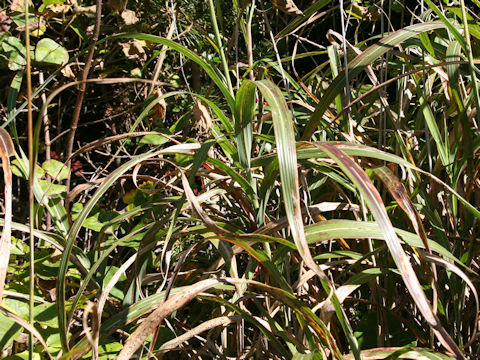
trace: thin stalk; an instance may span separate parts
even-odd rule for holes
[[[50,126],[50,121],[48,116],[47,107],[45,107],[42,116],[44,127],[44,132],[45,154],[45,161],[51,160],[51,149]],[[50,230],[52,222],[51,214],[47,211],[45,220],[46,226],[47,231]],[[40,85],[44,84],[44,75],[42,71],[40,71],[39,76],[39,83]],[[41,96],[41,101],[45,104],[47,97],[44,91]],[[45,179],[50,182],[52,180],[51,176],[47,174]]]
[[[252,21],[254,13],[255,7],[255,1],[253,0],[248,14],[247,29],[246,28],[247,36],[247,48],[248,64],[250,69],[249,76],[251,81],[255,80],[253,69],[253,52],[252,31]]]
[[[345,98],[346,104],[350,104],[350,88],[349,84],[348,63],[348,59],[346,43],[346,34],[345,17],[344,4],[343,0],[340,0],[340,14],[342,34],[343,39],[342,42],[343,51],[344,59],[345,83],[346,83],[345,90]],[[351,117],[350,109],[347,113],[348,123],[348,129],[351,142],[354,141],[353,124]]]
[[[71,122],[69,135],[67,141],[65,158],[67,159],[66,165],[70,170],[71,160],[70,158],[73,151],[75,135],[79,120],[83,101],[85,95],[88,77],[92,62],[95,50],[95,44],[98,40],[100,29],[101,20],[102,2],[101,0],[96,0],[96,12],[94,32],[91,42],[92,44],[88,54],[82,74],[82,82],[80,83],[74,108]],[[70,172],[66,182],[66,189],[68,194],[70,188],[71,174]],[[69,206],[68,195],[65,205],[68,212]]]
[[[234,94],[233,89],[229,73],[228,65],[223,47],[215,12],[215,8],[213,0],[209,0],[209,4],[210,12],[211,17],[217,44],[222,63],[222,65],[228,88],[233,97]]]
[[[170,3],[171,8],[172,20],[173,31],[175,32],[178,43],[182,44],[181,43],[180,34],[178,30],[176,14],[175,4],[174,0],[171,0]],[[190,94],[192,93],[189,82],[185,73],[185,69],[183,61],[183,55],[179,52],[179,57],[180,69],[182,76],[183,79],[188,91]],[[193,95],[191,95],[193,101],[195,102]]]
[[[469,31],[466,11],[465,2],[464,0],[461,0],[462,19],[464,27],[465,36],[466,44],[466,51],[468,56],[469,68],[471,74],[472,80],[472,85],[476,102],[477,108],[480,106],[480,98],[477,80],[475,72],[475,68],[473,54],[471,46],[470,36]],[[477,111],[475,118],[476,118],[476,122],[474,121],[475,128],[478,128],[478,124],[480,123],[480,111]]]
[[[28,134],[29,173],[29,232],[30,236],[29,247],[29,274],[30,278],[29,283],[29,322],[32,327],[34,326],[34,278],[35,274],[34,263],[34,196],[33,188],[34,180],[34,166],[33,131],[32,100],[31,64],[29,20],[29,0],[24,0],[25,14],[25,38],[26,60],[26,74],[27,96],[27,112]],[[33,333],[30,331],[28,346],[29,354],[29,358],[33,359]]]
[[[261,12],[262,12],[265,23],[266,29],[269,34],[274,50],[276,58],[280,71],[280,73],[284,82],[286,88],[288,93],[289,87],[289,81],[285,74],[285,72],[283,68],[283,64],[281,60],[281,57],[276,44],[277,44],[269,21],[267,15],[266,11],[264,7],[263,2],[260,2],[261,8]]]
[[[474,126],[478,129],[478,125],[480,122],[480,111],[477,109],[480,105],[480,98],[477,80],[476,76],[473,56],[468,25],[468,21],[466,12],[465,1],[461,0],[462,20],[464,27],[465,36],[466,44],[466,51],[468,56],[469,70],[471,74],[472,80],[472,86],[474,94],[477,110],[475,117],[476,121],[473,119]],[[459,304],[457,308],[461,308],[462,303],[464,307],[465,301],[465,284],[461,288]],[[459,334],[460,341],[462,341],[461,334],[462,326],[462,322],[459,322],[460,325]]]

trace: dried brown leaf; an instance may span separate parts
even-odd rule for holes
[[[134,11],[127,9],[121,13],[122,20],[123,19],[126,25],[132,25],[138,22],[139,20]]]
[[[116,360],[126,360],[131,359],[136,350],[143,344],[147,338],[161,323],[168,315],[189,303],[192,300],[200,293],[220,283],[221,279],[206,279],[190,286],[183,291],[177,294],[172,296],[157,309],[148,316],[130,336],[118,356]]]
[[[272,0],[272,4],[277,8],[282,11],[288,14],[297,15],[303,15],[303,13],[296,5],[293,0]]]
[[[202,130],[207,131],[212,127],[212,121],[209,110],[208,109],[203,103],[199,101],[195,105],[193,109],[193,116],[196,122],[196,123]]]
[[[6,15],[6,14],[5,10],[1,10],[3,11],[0,11],[0,32],[5,32],[9,31],[10,27],[11,22],[12,24],[12,19]]]
[[[65,65],[61,70],[62,75],[66,77],[71,79],[75,79],[75,74],[74,74],[70,65]]]
[[[144,48],[145,46],[146,48],[146,42],[141,40],[137,40],[135,38],[132,42],[124,43],[120,43],[120,45],[124,54],[128,59],[135,60],[145,60],[146,58],[146,54]]]
[[[419,214],[417,210],[414,206],[404,186],[396,176],[386,167],[384,166],[374,169],[375,174],[379,177],[386,186],[389,192],[406,214],[407,214],[411,221],[417,234],[422,240],[427,251],[431,253],[426,233]]]

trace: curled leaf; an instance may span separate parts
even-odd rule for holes
[[[196,122],[196,123],[202,130],[207,131],[212,127],[212,120],[208,109],[205,105],[205,104],[199,101],[197,101],[193,109],[193,116]]]
[[[144,343],[147,338],[158,326],[166,317],[176,310],[184,306],[196,297],[200,293],[212,287],[221,283],[221,279],[208,279],[199,282],[188,287],[181,292],[172,296],[146,318],[136,330],[130,336],[116,359],[121,360],[126,360],[131,359],[136,350]]]
[[[9,158],[14,153],[14,149],[12,141],[8,133],[2,128],[0,128],[0,154],[4,176],[5,211],[3,231],[0,240],[0,303],[1,305],[9,260],[10,256],[11,238],[12,205],[12,175]]]
[[[458,359],[465,359],[457,345],[445,329],[438,318],[434,313],[409,260],[401,245],[386,211],[385,206],[379,193],[364,170],[350,157],[345,153],[332,144],[322,143],[315,144],[326,153],[331,159],[335,161],[345,174],[350,178],[364,198],[367,205],[375,219],[378,223],[385,235],[385,241],[408,290],[424,318],[433,330],[438,339],[447,350],[455,354]]]

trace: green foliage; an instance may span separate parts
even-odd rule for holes
[[[0,93],[4,123],[16,144],[13,162],[13,220],[3,219],[2,228],[12,227],[11,246],[0,255],[8,264],[0,315],[0,357],[8,359],[45,358],[74,359],[187,358],[358,359],[370,356],[380,359],[424,359],[471,358],[478,353],[478,255],[480,140],[478,133],[478,4],[420,3],[361,1],[340,4],[330,1],[262,1],[106,2],[98,24],[94,2],[47,0],[31,3],[27,20],[23,1],[14,1],[0,13],[0,63],[7,86]],[[33,109],[39,113],[34,130],[34,154],[28,158],[24,113],[28,82],[22,80],[28,70],[32,70]],[[33,206],[35,245],[30,262],[27,206]],[[28,197],[29,162],[34,162],[33,204]],[[28,352],[25,338],[30,331],[36,340]],[[95,27],[100,29],[99,42],[91,43]],[[73,136],[72,157],[66,147],[68,136]],[[29,300],[34,301],[33,320],[29,318]],[[28,45],[23,34],[28,27],[31,36]],[[30,69],[26,68],[28,52],[32,60]]]

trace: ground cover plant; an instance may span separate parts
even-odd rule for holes
[[[477,359],[480,355],[478,328],[478,237],[480,160],[478,66],[480,34],[478,1],[292,1],[117,1],[14,0],[1,2],[0,21],[1,110],[0,151],[3,173],[2,232],[0,240],[0,357],[7,359],[171,359]]]

